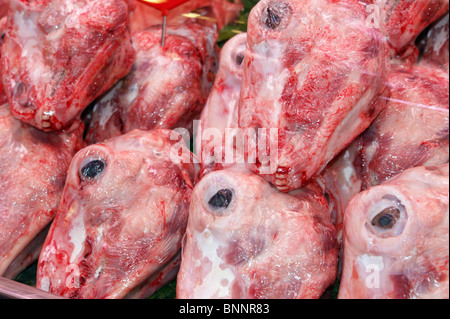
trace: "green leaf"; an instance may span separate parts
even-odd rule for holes
[[[247,31],[247,25],[248,17],[250,13],[253,8],[260,0],[241,0],[244,6],[244,10],[241,12],[240,16],[237,20],[226,26],[220,31],[218,41],[218,45],[221,47],[231,38],[237,34]]]
[[[173,281],[169,283],[165,286],[160,289],[147,299],[175,299],[176,297],[176,280]]]

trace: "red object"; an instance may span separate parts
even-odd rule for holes
[[[83,1],[73,0],[63,1],[11,1],[1,49],[2,83],[14,117],[43,131],[61,131],[69,127],[72,123],[92,101],[107,91],[119,80],[129,73],[134,63],[135,56],[128,27],[131,11],[130,2],[126,0]],[[70,15],[72,25],[64,23]],[[58,35],[54,34],[52,28],[58,29]],[[20,23],[22,18],[26,21],[26,26]],[[33,51],[28,50],[31,44]],[[20,16],[14,12],[20,12]]]
[[[153,2],[156,0],[138,0],[156,9],[160,10],[163,16],[167,16],[169,11],[189,1],[190,0],[167,0],[160,3]]]

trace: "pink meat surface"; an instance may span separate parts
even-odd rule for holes
[[[403,70],[393,71],[389,77],[389,84],[391,91],[387,108],[382,112],[368,130],[362,136],[361,154],[363,163],[362,174],[364,182],[363,187],[368,187],[379,184],[406,169],[418,166],[439,165],[448,162],[449,158],[449,76],[447,72],[433,65],[421,64],[407,71]]]
[[[364,0],[373,6],[367,9],[375,17],[378,13],[379,26],[386,34],[391,47],[398,53],[403,53],[409,46],[414,45],[414,42],[421,32],[447,12],[449,8],[449,0],[443,0]],[[371,23],[376,23],[372,19]]]
[[[4,33],[6,28],[7,18],[7,12],[9,5],[9,0],[0,0],[0,36],[3,36]],[[2,81],[1,80],[2,75],[1,64],[0,67],[0,105],[7,103],[6,93],[5,93]],[[0,40],[0,48],[1,46],[4,40]],[[1,48],[0,50],[0,60],[1,58]]]
[[[235,145],[232,140],[226,140],[231,138],[235,135],[233,129],[238,129],[238,109],[243,73],[242,63],[245,56],[246,48],[247,35],[245,33],[235,36],[226,43],[221,51],[219,69],[213,87],[201,116],[197,132],[195,149],[198,156],[201,160],[203,173],[216,169],[220,169],[243,161],[243,145]]]
[[[378,97],[384,92],[388,67],[388,46],[379,30],[367,25],[365,7],[357,1],[290,1],[263,0],[256,5],[249,16],[248,48],[244,64],[244,76],[239,113],[240,128],[278,128],[278,157],[276,173],[263,176],[283,191],[299,188],[316,175],[341,151],[355,138],[367,128],[386,103]],[[256,163],[248,166],[253,171],[259,174],[259,162],[263,160],[258,157]],[[253,149],[249,148],[249,153],[258,153]],[[259,145],[253,142],[249,145]]]
[[[155,290],[174,278],[179,265],[179,253],[188,218],[188,208],[196,172],[191,153],[184,147],[181,164],[174,163],[171,153],[180,135],[167,130],[143,131],[136,130],[103,143],[89,146],[78,152],[71,163],[59,210],[51,227],[39,259],[37,277],[37,288],[70,298],[96,299],[101,298],[145,297],[152,294]]]
[[[74,122],[71,128],[64,132],[58,133],[45,133],[35,128],[16,120],[11,114],[9,105],[5,104],[0,107],[0,247],[0,276],[11,277],[36,259],[35,251],[39,251],[40,247],[36,247],[32,242],[38,235],[51,221],[56,213],[64,186],[68,167],[73,156],[82,146],[83,125],[79,122]],[[28,253],[20,255],[30,243],[32,249],[28,249]],[[12,263],[16,266],[8,268]],[[33,255],[29,259],[27,255]]]
[[[316,180],[322,188],[326,197],[327,197],[331,216],[337,232],[338,243],[342,244],[343,230],[343,220],[345,208],[354,195],[359,193],[363,190],[361,173],[360,148],[360,144],[356,140],[338,155],[324,170],[316,179]]]
[[[378,185],[407,169],[419,166],[441,165],[449,162],[449,78],[447,72],[434,65],[422,63],[410,69],[398,68],[393,70],[389,77],[390,97],[381,97],[388,100],[387,106],[372,124],[369,129],[354,141],[351,145],[329,164],[319,178],[330,196],[337,222],[338,234],[341,227],[342,215],[350,199],[359,192],[371,186]]]
[[[0,19],[3,19],[7,14],[10,0],[0,0]]]
[[[442,166],[419,167],[408,170],[398,175],[379,186],[373,187],[353,198],[345,213],[345,234],[344,241],[345,253],[343,274],[340,286],[339,298],[390,298],[394,299],[407,298],[449,298],[449,163]]]
[[[426,43],[424,49],[424,54],[423,59],[430,62],[435,63],[443,68],[449,72],[449,13],[448,13],[434,24],[427,34],[426,39]]]
[[[174,9],[170,10],[167,19],[168,23],[177,23],[186,21],[187,17],[182,15],[193,11],[197,12],[203,10],[197,10],[203,8],[207,8],[208,14],[207,16],[210,20],[215,22],[219,30],[239,17],[240,12],[243,8],[240,0],[234,0],[230,1],[226,0],[192,0]],[[136,5],[131,22],[131,29],[134,31],[141,31],[151,26],[161,24],[162,20],[161,12],[139,1],[135,1]]]
[[[101,142],[113,137],[129,132],[134,129],[148,130],[158,128],[172,129],[180,127],[191,128],[194,119],[199,117],[209,95],[217,68],[219,56],[218,48],[216,44],[217,32],[210,26],[191,21],[182,24],[169,26],[166,31],[165,45],[161,48],[161,27],[155,27],[132,34],[133,44],[136,51],[136,59],[133,69],[129,75],[120,81],[96,103],[92,111],[90,124],[86,139],[91,144]]]
[[[290,298],[319,298],[323,293],[335,280],[337,268],[337,245],[335,229],[331,222],[326,201],[316,185],[310,185],[291,194],[281,193],[262,178],[240,166],[209,173],[197,184],[192,195],[187,232],[183,248],[182,262],[177,280],[177,297],[182,299],[225,298],[241,299]]]
[[[89,1],[83,0],[51,0],[39,1],[11,0],[6,33],[2,47],[1,59],[3,84],[14,116],[22,121],[45,131],[61,130],[68,126],[83,110],[92,101],[107,90],[130,71],[134,60],[134,54],[128,29],[130,14],[130,4],[124,0]]]

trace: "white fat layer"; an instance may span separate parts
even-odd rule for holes
[[[352,175],[353,177],[354,169],[351,167],[345,167],[343,170],[344,178],[347,183],[350,183],[351,181]]]
[[[367,272],[369,272],[375,270],[381,271],[384,270],[384,264],[383,257],[381,256],[376,256],[364,254],[357,257],[358,258],[358,262],[362,265]]]
[[[437,53],[439,53],[448,40],[449,36],[449,31],[446,26],[448,23],[449,19],[448,14],[445,19],[443,19],[438,23],[437,23],[435,27],[438,31],[439,30],[437,34],[434,35],[435,43],[434,41],[434,46],[433,50]]]
[[[73,245],[74,247],[71,255],[70,262],[70,263],[74,263],[75,259],[82,253],[84,245],[84,243],[86,239],[86,231],[84,226],[83,215],[79,214],[75,219],[69,233],[70,241]]]
[[[42,279],[41,277],[40,284],[40,289],[44,291],[49,292],[50,290],[50,281],[48,277],[43,277]]]
[[[264,81],[262,81],[257,94],[258,98],[263,101],[271,101],[272,105],[269,114],[271,114],[271,118],[275,120],[279,118],[282,107],[280,103],[279,98],[282,94],[290,74],[289,70],[282,65],[280,57],[282,57],[284,52],[283,43],[274,40],[269,42],[264,41],[255,45],[253,49],[255,57],[254,62],[254,67],[261,75]]]
[[[115,111],[115,105],[114,105],[111,103],[107,103],[107,104],[103,106],[102,112],[99,123],[100,127],[104,130],[105,126],[111,118]]]
[[[130,105],[133,103],[138,96],[139,94],[139,88],[137,84],[138,83],[135,83],[128,88],[128,93],[126,99],[127,97],[127,104]]]
[[[117,90],[118,90],[122,87],[123,83],[123,81],[119,81],[102,99],[100,103],[97,105],[101,107],[100,113],[101,111],[100,121],[99,123],[100,127],[104,129],[106,124],[108,123],[112,116],[117,110],[117,105],[113,101],[117,94]]]
[[[21,43],[21,50],[22,58],[26,58],[27,63],[33,64],[31,68],[27,68],[32,71],[29,74],[33,84],[34,83],[44,82],[50,80],[50,75],[46,68],[44,63],[35,63],[42,59],[42,55],[39,44],[39,33],[37,25],[33,19],[31,19],[22,12],[15,12],[14,19],[17,21],[16,24],[18,26],[17,33],[19,39],[22,39]]]
[[[22,47],[22,57],[27,56],[33,51],[37,51],[38,39],[38,34],[37,27],[33,19],[26,17],[24,13],[19,11],[14,13],[14,18],[17,22],[17,27],[18,25],[17,32],[18,38],[24,39],[23,43],[26,45]]]
[[[360,192],[361,188],[361,184],[356,175],[355,168],[353,164],[354,156],[352,156],[352,151],[348,150],[344,154],[342,161],[340,165],[341,168],[336,182],[338,186],[339,192],[337,196],[340,197],[342,208],[344,209],[353,196]]]
[[[99,276],[102,270],[102,266],[100,265],[95,272],[95,277],[96,279],[100,277]]]
[[[259,43],[254,45],[253,49],[255,57],[255,67],[263,76],[267,76],[277,74],[283,69],[279,58],[283,55],[283,43],[274,40],[269,42],[265,41]]]
[[[368,108],[374,96],[374,90],[367,90],[358,102],[341,123],[335,130],[329,141],[325,158],[331,160],[338,150],[336,150],[336,145],[342,145],[343,142],[338,143],[337,141],[343,141],[352,142],[349,138],[348,132],[358,132],[357,128],[361,127],[362,120],[360,116],[363,110]]]
[[[28,150],[24,144],[18,144],[14,149],[14,153],[19,157],[22,159],[28,152]]]
[[[218,256],[217,252],[221,246],[215,239],[211,232],[206,229],[201,234],[196,234],[194,239],[198,246],[202,248],[202,258],[196,261],[195,268],[201,268],[203,259],[207,259],[212,263],[211,270],[203,279],[201,284],[195,287],[194,298],[199,299],[209,298],[209,297],[214,296],[218,298],[223,298],[229,296],[232,285],[235,278],[234,273],[228,268],[220,266],[226,263]]]

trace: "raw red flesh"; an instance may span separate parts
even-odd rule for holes
[[[0,0],[0,19],[3,19],[7,14],[10,0]]]
[[[419,52],[414,42],[418,34],[448,10],[448,0],[318,0],[262,0],[250,17],[247,53],[240,65],[245,34],[229,41],[222,52],[221,66],[202,117],[202,129],[218,128],[221,133],[227,128],[277,128],[280,134],[278,168],[273,175],[262,175],[260,162],[248,164],[249,172],[242,166],[224,162],[202,147],[197,149],[202,159],[202,181],[191,194],[198,173],[185,146],[187,165],[173,163],[168,131],[142,132],[133,129],[190,128],[208,98],[217,64],[216,29],[210,22],[196,23],[181,14],[207,4],[210,9],[201,9],[201,19],[217,19],[218,27],[237,16],[240,3],[230,4],[224,0],[196,0],[170,13],[165,47],[161,49],[161,15],[140,4],[130,20],[135,0],[109,0],[97,3],[91,0],[11,0],[11,7],[28,7],[22,13],[14,12],[8,25],[0,2],[0,30],[9,27],[0,72],[7,86],[0,81],[0,100],[23,105],[11,107],[16,117],[41,129],[36,129],[18,121],[0,107],[0,160],[9,164],[0,164],[0,192],[7,193],[0,202],[0,219],[10,218],[1,209],[15,193],[24,198],[11,176],[23,174],[18,185],[29,182],[30,177],[45,178],[33,191],[44,189],[45,193],[26,198],[21,206],[36,202],[54,208],[37,221],[21,220],[26,232],[9,232],[16,221],[8,222],[3,239],[12,233],[18,243],[5,254],[0,243],[0,275],[13,277],[36,258],[48,229],[42,229],[56,209],[63,187],[60,176],[68,170],[43,163],[54,160],[51,154],[60,151],[66,166],[76,149],[80,148],[82,126],[77,118],[87,104],[101,95],[88,117],[93,120],[86,139],[91,143],[108,141],[83,150],[73,163],[57,220],[50,231],[39,265],[38,287],[71,298],[145,298],[176,277],[180,263],[180,243],[185,230],[190,201],[190,217],[177,289],[178,298],[318,298],[336,277],[338,243],[345,239],[346,262],[340,298],[448,298],[448,171],[449,149],[448,13],[430,27],[419,66]],[[374,232],[373,217],[387,204],[406,210],[393,236]],[[80,169],[89,161],[106,157],[106,173],[89,181],[80,179]],[[234,195],[228,209],[214,210],[207,203],[218,190],[230,188]],[[371,28],[364,3],[382,5],[382,26]],[[367,266],[381,266],[381,288],[369,289]],[[35,153],[32,171],[24,171],[20,162],[25,147]],[[12,124],[19,127],[11,138],[1,127]],[[12,76],[29,65],[29,71],[20,82]],[[59,175],[51,180],[34,174],[44,170]],[[47,144],[31,142],[36,136],[53,136]],[[248,158],[248,154],[235,153],[232,161]],[[44,95],[24,84],[37,83]],[[125,24],[139,31],[131,38]],[[328,198],[322,194],[313,179],[320,183]],[[64,129],[59,135],[41,132]],[[124,7],[127,13],[108,14]],[[383,31],[393,49],[390,55]],[[23,104],[37,109],[26,113]],[[43,109],[47,102],[57,108]],[[65,66],[74,67],[67,76]],[[20,139],[21,147],[10,145]],[[54,192],[47,185],[60,186]],[[85,8],[91,4],[100,10]],[[354,140],[371,122],[371,126]]]
[[[278,128],[278,168],[274,174],[263,176],[283,192],[298,188],[315,176],[342,150],[355,138],[365,130],[387,103],[379,98],[385,91],[389,55],[387,45],[378,29],[367,26],[365,8],[357,1],[288,1],[262,0],[252,11],[249,18],[248,48],[244,64],[244,75],[239,112],[239,124],[241,128]],[[256,164],[247,165],[252,171],[259,173],[258,156]],[[257,153],[255,149],[249,148],[248,153]]]
[[[136,59],[133,69],[129,75],[119,82],[96,103],[92,111],[90,124],[86,139],[91,144],[104,141],[110,138],[129,132],[134,129],[148,130],[158,128],[164,128],[171,129],[180,127],[191,128],[193,120],[199,117],[207,99],[214,80],[218,62],[217,34],[213,28],[192,21],[177,25],[169,26],[166,31],[165,45],[161,48],[161,27],[155,27],[133,34],[133,44],[136,51]]]
[[[183,247],[182,261],[177,280],[177,297],[184,299],[222,298],[243,299],[288,299],[319,298],[323,293],[335,280],[337,269],[337,245],[335,229],[331,222],[326,201],[324,197],[316,185],[311,184],[290,194],[281,193],[258,175],[251,173],[241,166],[235,167],[209,173],[196,185],[192,196],[186,238]],[[222,190],[227,190],[232,193],[227,207],[218,208],[210,205],[211,200]]]
[[[0,32],[2,36],[4,32],[6,25],[7,17],[9,6],[9,0],[0,0]],[[1,40],[0,42],[1,44]]]
[[[368,130],[362,137],[362,146],[361,153],[363,165],[362,173],[364,188],[379,184],[406,169],[418,166],[439,165],[447,163],[449,159],[449,81],[448,72],[427,64],[420,64],[408,71],[404,70],[394,71],[389,77],[389,84],[391,91],[391,95],[388,99],[388,106],[378,117]]]
[[[435,63],[443,68],[449,72],[449,12],[442,18],[436,22],[428,32],[426,37],[426,41],[424,49],[423,59],[430,62]]]
[[[418,167],[404,171],[381,185],[373,187],[355,196],[349,204],[345,212],[344,265],[339,294],[339,298],[348,299],[360,298],[365,299],[419,299],[449,299],[449,163],[440,166]],[[399,218],[384,229],[376,218],[380,214],[385,214],[389,211],[397,210]]]
[[[192,155],[184,145],[182,161],[179,165],[172,161],[171,152],[178,142],[179,135],[167,130],[142,131],[136,130],[101,144],[91,145],[77,153],[71,163],[59,210],[51,227],[39,259],[37,278],[37,288],[70,298],[96,299],[105,298],[122,298],[130,295],[135,298],[144,298],[173,278],[179,263],[178,255],[187,223],[190,195],[196,178]],[[97,165],[95,161],[101,161],[105,164],[102,170],[93,170],[91,175],[84,173],[86,165]]]
[[[245,56],[247,35],[243,33],[232,38],[225,44],[221,51],[219,68],[214,85],[202,113],[197,131],[195,150],[198,157],[200,158],[202,167],[202,174],[205,174],[212,170],[220,169],[234,164],[244,160],[244,151],[242,147],[235,147],[234,143],[226,143],[227,135],[232,136],[230,129],[234,129],[239,128],[238,121],[238,109],[243,73],[242,63]],[[236,137],[239,141],[240,136]]]
[[[192,12],[202,8],[208,8],[208,17],[217,24],[219,30],[239,17],[240,12],[243,8],[240,0],[233,0],[233,2],[226,0],[192,0],[172,10],[170,10],[167,19],[168,23],[179,23],[186,20],[183,14]],[[132,31],[141,31],[151,26],[157,25],[161,24],[162,20],[161,12],[139,1],[136,1],[136,8],[134,11],[131,22],[131,27]]]
[[[67,127],[74,119],[78,117],[86,106],[129,72],[135,59],[128,29],[131,6],[126,0],[89,1],[81,0],[66,0],[30,1],[11,0],[6,33],[2,47],[2,77],[7,97],[15,117],[44,131],[59,131]]]
[[[6,18],[9,1],[10,0],[0,0],[0,36],[3,36],[4,33],[6,28],[7,18],[7,16]],[[2,81],[1,80],[2,74],[1,65],[0,68],[0,105],[7,103],[6,93],[5,93]],[[1,46],[4,40],[0,40],[0,48]],[[1,58],[1,49],[0,51],[0,60]]]
[[[367,131],[360,136],[325,169],[320,179],[326,190],[332,198],[339,234],[342,227],[342,219],[344,210],[352,197],[363,190],[382,183],[407,169],[419,166],[441,165],[449,162],[449,78],[447,72],[435,65],[422,63],[409,69],[399,67],[393,70],[389,77],[390,97],[384,97],[388,102],[386,109],[382,111]]]
[[[0,226],[0,275],[12,276],[24,268],[37,258],[35,250],[39,251],[40,245],[34,246],[26,255],[18,256],[39,233],[50,223],[56,212],[64,186],[67,170],[72,157],[82,146],[83,125],[78,121],[73,123],[70,129],[61,133],[45,133],[16,119],[11,115],[9,105],[5,104],[0,107]],[[12,262],[16,263],[16,269],[6,270]],[[31,258],[27,257],[31,253]]]
[[[414,45],[414,42],[421,32],[447,12],[449,8],[449,0],[443,0],[364,0],[368,3],[378,6],[380,14],[380,27],[387,35],[391,47],[398,53],[403,53],[409,46]],[[375,12],[374,9],[368,11]]]

